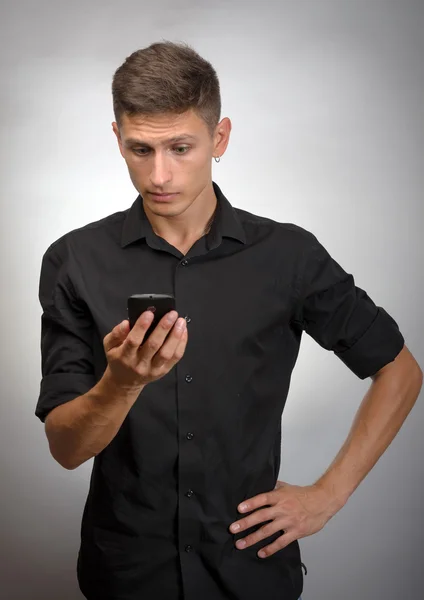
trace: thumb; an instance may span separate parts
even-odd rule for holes
[[[104,346],[104,350],[107,352],[113,348],[119,346],[127,335],[129,330],[129,320],[124,320],[113,328],[104,338],[103,342]]]

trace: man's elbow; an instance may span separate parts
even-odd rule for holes
[[[45,432],[49,447],[50,453],[54,460],[62,467],[67,470],[72,470],[76,469],[78,465],[74,463],[69,460],[69,456],[63,453],[63,447],[60,453],[58,449],[60,446],[56,443],[58,439],[59,434],[55,425],[55,420],[53,414],[55,409],[51,410],[45,418]]]

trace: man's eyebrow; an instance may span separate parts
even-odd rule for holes
[[[181,134],[181,135],[170,138],[164,141],[160,145],[165,145],[182,141],[190,139],[197,141],[199,139],[195,136],[190,134]],[[130,137],[124,142],[125,146],[131,146],[138,145],[143,146],[147,146],[151,147],[149,143],[140,139]]]

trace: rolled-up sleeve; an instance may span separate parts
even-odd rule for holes
[[[308,244],[304,251],[302,274],[298,291],[298,299],[293,320],[322,347],[333,352],[355,374],[361,379],[370,377],[387,364],[395,359],[404,346],[404,339],[395,320],[383,307],[377,306],[364,290],[355,285],[354,277],[340,266],[312,233],[308,232]]]
[[[41,318],[41,375],[40,391],[35,414],[43,423],[50,411],[57,406],[85,393],[95,385],[92,344],[93,327],[91,317],[83,302],[76,298],[69,275],[66,253],[58,251],[58,243],[49,247],[42,259],[39,286],[39,300],[43,310]]]

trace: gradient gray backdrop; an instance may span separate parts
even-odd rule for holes
[[[378,0],[247,2],[183,0],[155,1],[2,1],[0,18],[1,264],[1,464],[0,599],[5,600],[80,600],[75,571],[83,506],[87,495],[92,460],[72,472],[61,468],[50,455],[43,425],[34,415],[40,380],[40,309],[37,293],[42,253],[65,232],[129,207],[136,196],[110,126],[113,118],[110,88],[113,72],[132,51],[163,39],[188,42],[215,66],[221,83],[223,111],[233,122],[230,144],[219,165],[213,162],[214,178],[234,206],[284,222],[292,222],[312,231],[341,265],[355,276],[356,283],[396,319],[412,353],[424,367],[422,303],[423,286],[424,22],[423,1]],[[424,411],[421,397],[387,452],[341,510],[322,531],[299,542],[307,570],[303,600],[415,600],[423,597],[424,520],[423,503]],[[352,419],[371,380],[360,381],[337,358],[304,335],[283,419],[283,443],[280,479],[303,486],[312,482],[328,467],[348,433]]]

